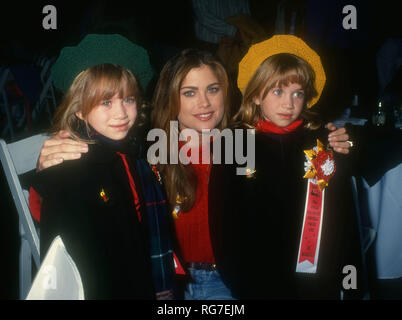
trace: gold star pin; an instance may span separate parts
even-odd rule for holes
[[[254,170],[253,170],[249,168],[247,168],[246,171],[246,177],[249,178],[253,178],[256,172],[255,168]]]
[[[103,188],[102,187],[102,191],[101,189],[99,196],[100,194],[100,196],[104,201],[105,202],[109,201],[109,198],[106,194]]]

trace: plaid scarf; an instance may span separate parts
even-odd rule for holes
[[[145,214],[144,221],[147,224],[150,249],[150,253],[155,292],[160,292],[173,289],[174,285],[174,276],[175,272],[173,258],[173,247],[170,224],[169,217],[169,209],[163,189],[155,174],[146,160],[141,158],[136,160],[136,167],[142,190],[145,203]]]
[[[148,235],[149,251],[151,259],[152,274],[154,283],[154,288],[158,298],[158,293],[165,295],[168,290],[173,290],[175,273],[173,255],[172,230],[170,226],[170,221],[169,208],[161,182],[159,182],[149,163],[142,157],[143,149],[132,129],[125,139],[118,141],[114,141],[105,137],[89,126],[89,132],[85,130],[88,137],[109,148],[118,151],[125,151],[131,155],[135,161],[136,173],[139,179],[138,183],[144,199],[145,215],[142,220],[148,230],[145,230]]]

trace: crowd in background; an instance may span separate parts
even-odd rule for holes
[[[77,44],[87,33],[119,33],[147,49],[157,73],[172,55],[187,47],[199,47],[211,50],[221,58],[232,80],[236,79],[237,65],[251,44],[268,38],[275,34],[293,34],[303,38],[320,53],[327,71],[328,84],[318,107],[327,120],[332,120],[339,116],[351,102],[354,95],[359,95],[359,103],[371,111],[381,93],[380,74],[377,64],[377,54],[385,42],[400,36],[396,23],[395,10],[386,5],[376,6],[365,1],[347,1],[341,0],[327,1],[307,0],[303,1],[281,0],[262,1],[250,0],[202,1],[188,1],[162,2],[146,1],[124,2],[92,1],[78,4],[58,3],[54,5],[57,10],[57,30],[45,30],[41,22],[46,15],[41,10],[47,3],[10,4],[6,6],[7,17],[1,21],[2,43],[0,53],[0,67],[13,66],[18,88],[18,95],[10,85],[7,92],[13,98],[24,96],[32,107],[38,99],[41,87],[37,62],[42,57],[52,58],[57,56],[62,47]],[[342,22],[347,15],[342,10],[347,4],[356,7],[357,29],[344,29]],[[388,60],[396,56],[395,49],[390,53],[383,51],[381,59],[387,63],[385,67],[392,76],[397,67]],[[2,110],[0,127],[5,125],[5,114]],[[40,128],[48,123],[38,119]],[[31,131],[35,123],[28,123]]]

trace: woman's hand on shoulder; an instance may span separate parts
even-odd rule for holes
[[[344,154],[348,154],[350,152],[351,144],[348,140],[349,140],[349,135],[347,132],[345,127],[342,127],[338,128],[331,122],[324,126],[329,130],[331,131],[328,136],[328,140],[329,144],[333,149],[336,152]]]
[[[56,135],[49,139],[45,141],[40,153],[37,164],[37,172],[47,168],[57,165],[61,163],[65,160],[71,160],[80,158],[82,153],[86,153],[88,150],[88,146],[86,143],[77,141],[70,139],[70,133],[62,130]]]

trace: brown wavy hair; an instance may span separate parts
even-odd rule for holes
[[[70,132],[73,139],[80,140],[84,140],[78,135],[78,130],[83,122],[76,116],[76,112],[81,111],[83,118],[86,119],[91,110],[102,101],[111,99],[117,92],[120,97],[129,97],[133,96],[137,105],[137,117],[135,123],[136,127],[145,124],[145,113],[141,110],[146,108],[146,104],[143,102],[141,93],[135,77],[132,72],[118,65],[112,64],[100,64],[86,69],[78,74],[62,99],[61,103],[54,116],[50,130],[50,134],[55,135],[61,130],[65,130]],[[89,139],[84,142],[93,143]],[[88,129],[88,123],[86,123]]]
[[[228,126],[229,104],[228,97],[229,83],[227,74],[223,66],[217,58],[209,52],[196,49],[185,49],[167,62],[161,72],[155,90],[152,104],[154,108],[151,115],[152,127],[162,129],[167,133],[168,139],[167,145],[170,146],[170,121],[176,121],[180,110],[180,89],[183,81],[191,69],[207,66],[213,71],[219,82],[224,98],[224,113],[223,118],[217,128],[222,129]],[[158,168],[163,178],[168,200],[173,207],[178,202],[183,212],[189,211],[194,205],[197,186],[197,179],[194,171],[191,165],[177,164],[170,164],[169,155],[172,152],[179,152],[179,150],[171,150],[168,153],[168,164],[158,164]]]
[[[262,62],[248,83],[244,91],[241,105],[239,110],[233,118],[233,127],[253,127],[258,120],[263,119],[260,107],[254,103],[254,100],[262,94],[262,101],[271,89],[277,86],[279,87],[292,83],[296,83],[300,84],[304,91],[305,96],[303,110],[300,116],[306,120],[306,128],[314,129],[318,128],[321,124],[318,118],[318,114],[306,108],[308,104],[317,94],[314,84],[315,80],[315,73],[311,66],[303,59],[295,55],[287,53],[282,53],[271,56]]]

